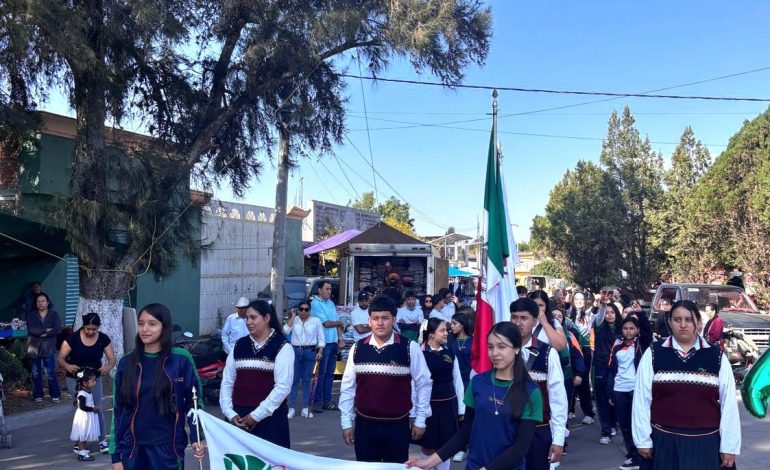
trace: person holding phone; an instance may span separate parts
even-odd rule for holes
[[[311,309],[311,300],[302,300],[297,308],[291,310],[290,317],[283,328],[284,334],[291,335],[291,344],[294,351],[294,375],[291,390],[289,396],[289,409],[287,417],[291,420],[295,415],[295,408],[297,393],[302,386],[302,397],[301,416],[307,418],[314,418],[313,413],[309,411],[311,379],[316,362],[321,360],[325,344],[323,327],[319,319],[310,315]]]

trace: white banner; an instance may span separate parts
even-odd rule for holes
[[[197,416],[205,436],[211,470],[376,470],[401,470],[405,468],[403,464],[383,463],[368,463],[342,460],[316,456],[287,449],[259,438],[225,421],[200,410],[191,410],[191,413]],[[341,439],[341,433],[328,437]]]

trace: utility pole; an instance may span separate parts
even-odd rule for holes
[[[275,201],[276,199],[273,240],[272,261],[270,283],[273,305],[281,320],[284,308],[284,287],[283,282],[285,275],[285,243],[287,208],[288,179],[290,163],[289,155],[290,143],[290,133],[285,122],[279,117],[278,127],[279,139],[279,155]]]

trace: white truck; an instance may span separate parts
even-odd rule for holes
[[[341,261],[340,278],[341,304],[352,305],[356,302],[358,292],[366,286],[373,286],[379,291],[385,287],[386,277],[392,273],[398,274],[402,294],[408,291],[414,291],[417,295],[428,294],[435,294],[439,289],[448,285],[448,260],[434,257],[430,243],[349,243],[349,256]]]

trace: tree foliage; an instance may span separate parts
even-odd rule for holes
[[[377,213],[382,219],[386,223],[402,232],[411,236],[415,236],[414,225],[414,219],[410,217],[410,208],[408,203],[402,202],[394,196],[392,196],[384,202],[378,205],[375,199],[374,192],[370,191],[362,193],[359,199],[349,202],[349,206],[358,209]]]
[[[616,283],[619,279],[623,261],[618,255],[621,249],[622,235],[618,229],[624,221],[622,196],[610,174],[594,163],[580,161],[574,170],[567,171],[561,181],[551,190],[544,216],[536,216],[533,222],[531,243],[536,250],[547,253],[565,268],[568,277],[580,285],[597,289],[604,285]]]
[[[536,275],[542,275],[555,278],[563,278],[567,277],[564,271],[558,262],[551,259],[547,259],[542,261],[536,265],[531,269],[531,274]]]
[[[418,72],[431,72],[448,85],[459,82],[467,65],[484,62],[488,50],[491,24],[490,10],[476,0],[337,0],[333,1],[211,0],[44,2],[36,0],[0,1],[0,85],[4,104],[13,102],[22,113],[45,101],[50,87],[64,88],[78,119],[71,196],[62,217],[68,240],[82,262],[81,292],[93,298],[123,298],[133,275],[145,266],[160,272],[173,264],[174,249],[188,234],[176,224],[188,206],[185,194],[190,175],[206,189],[225,180],[239,196],[273,153],[277,123],[289,127],[294,153],[330,151],[344,131],[344,88],[340,76],[353,55],[376,76],[395,58],[406,58]],[[128,120],[141,123],[153,138],[136,148],[125,148],[140,180],[110,170],[104,124],[108,119],[119,125]],[[140,197],[115,201],[109,195],[109,178],[117,179],[121,188],[137,184]],[[127,243],[110,251],[110,235],[116,231],[129,234]]]
[[[607,136],[602,145],[600,160],[621,194],[621,206],[624,216],[616,230],[621,249],[622,267],[627,274],[624,285],[640,293],[656,280],[664,259],[663,249],[653,243],[651,220],[649,214],[657,209],[661,203],[663,192],[662,179],[663,173],[662,156],[652,150],[648,138],[642,139],[627,105],[620,116],[614,110],[609,119]]]

